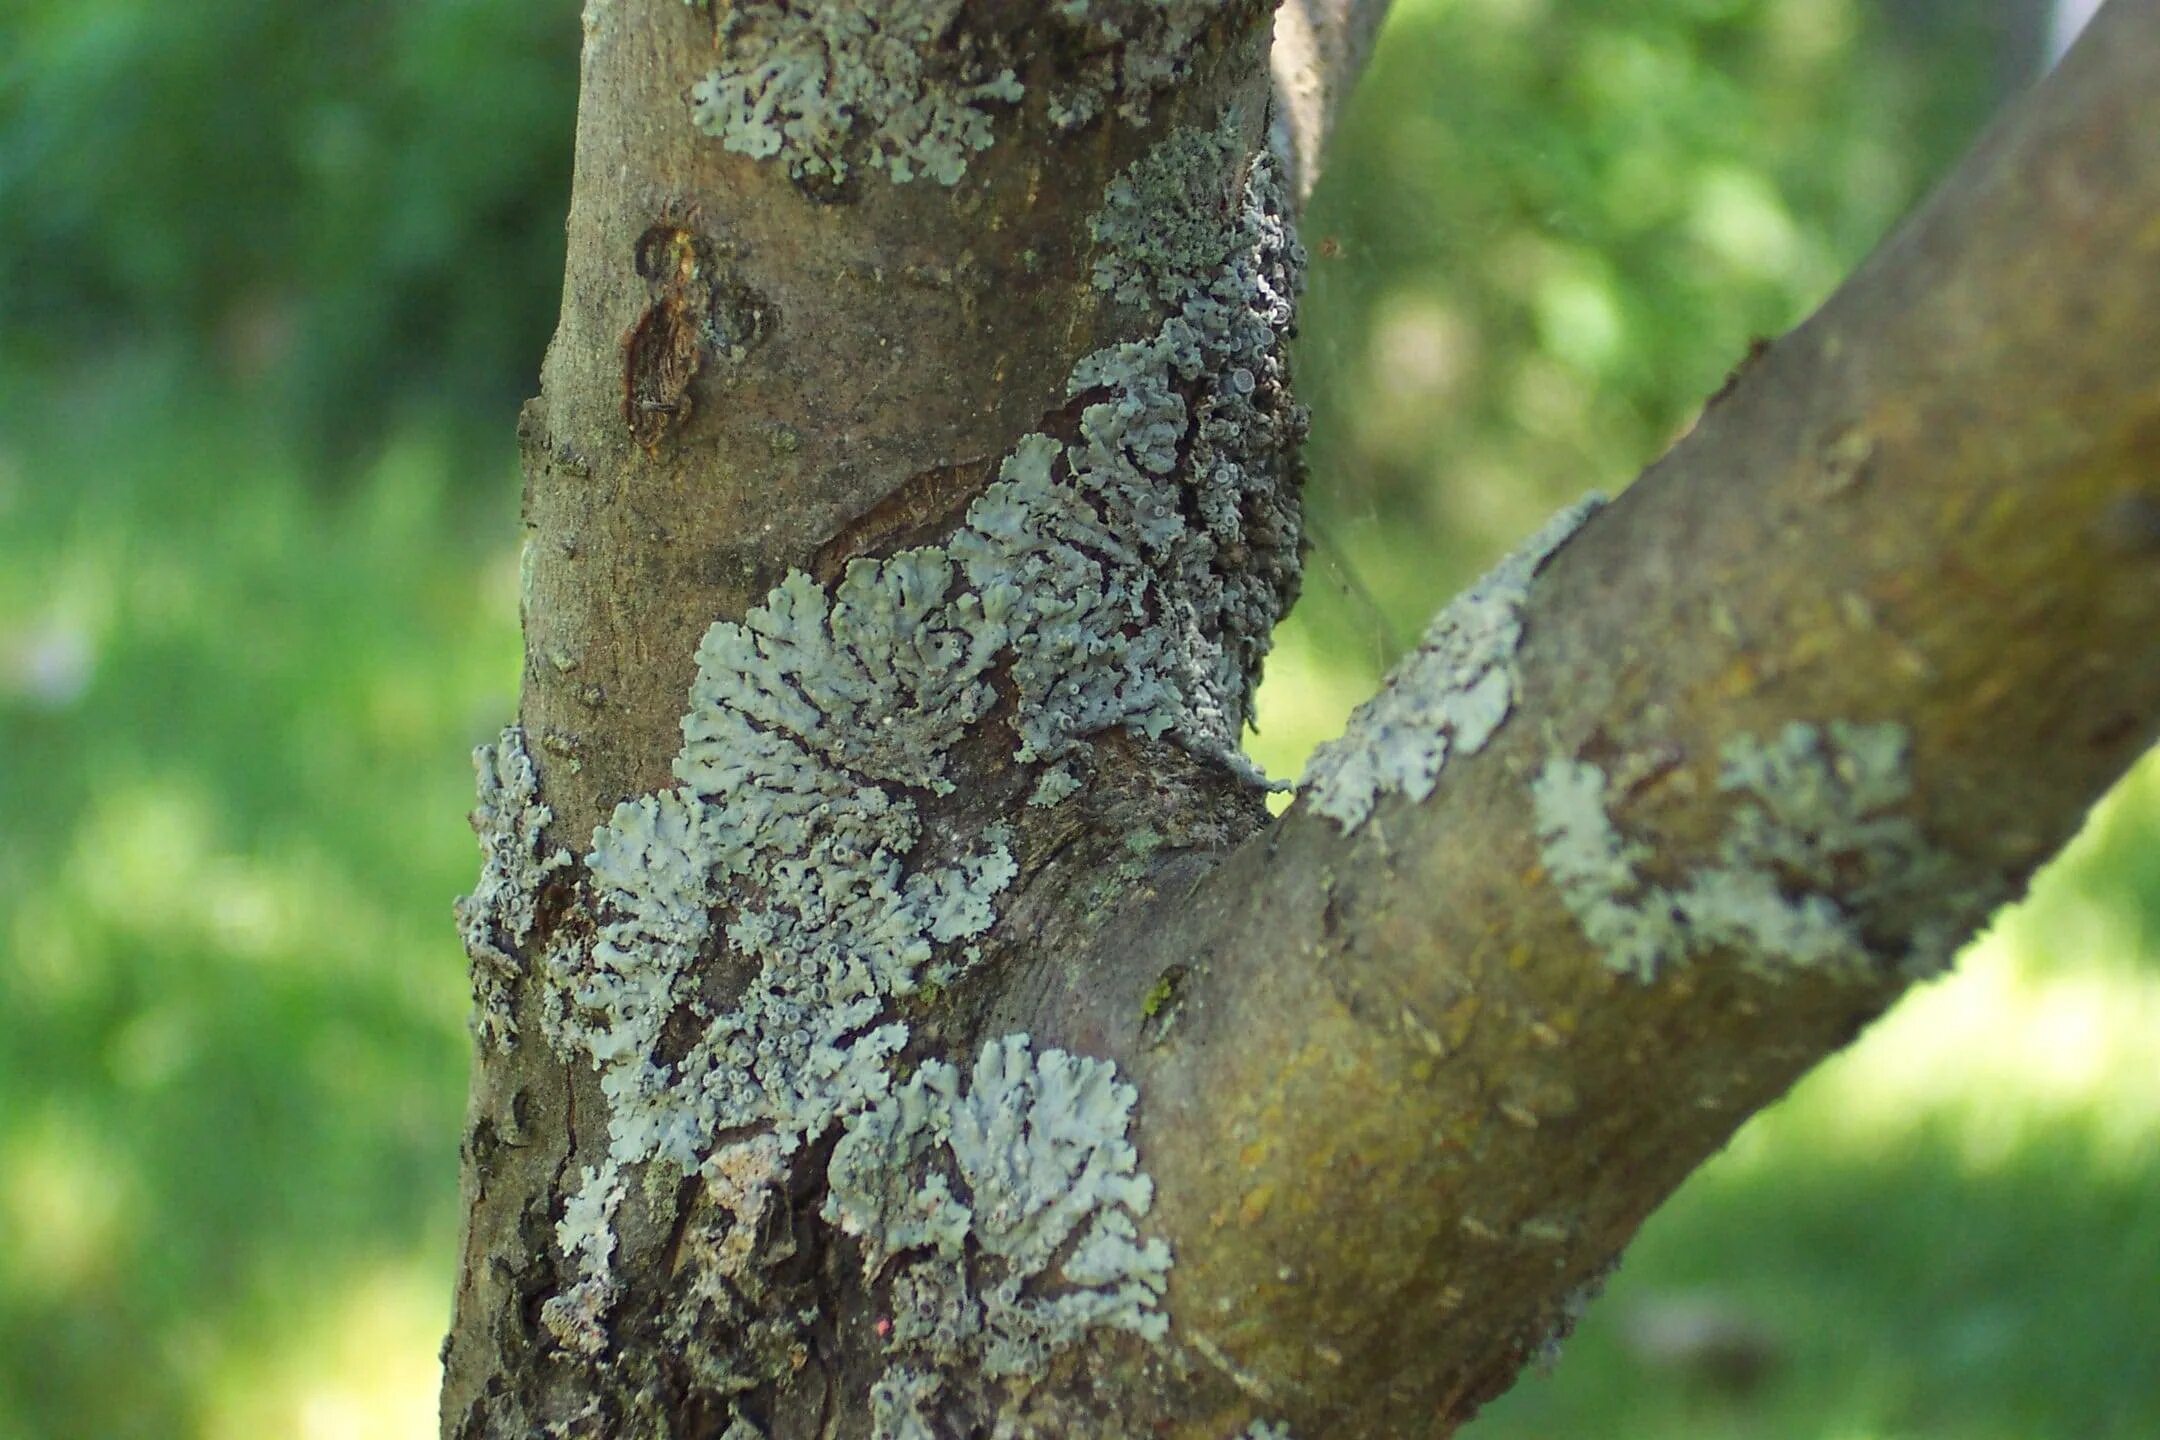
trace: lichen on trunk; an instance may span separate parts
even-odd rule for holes
[[[1030,7],[914,0],[876,7],[591,0],[563,319],[520,431],[528,477],[522,725],[481,758],[482,886],[460,912],[482,1011],[464,1168],[468,1227],[443,1399],[446,1436],[1146,1437],[1162,1440],[1447,1434],[1563,1336],[1646,1213],[1744,1120],[1864,1025],[2025,877],[2160,728],[2150,322],[2160,308],[2159,11],[2121,6],[1914,223],[1592,524],[1567,514],[1449,611],[1272,824],[1236,748],[1268,634],[1297,588],[1299,412],[1283,366],[1298,263],[1268,115],[1264,12],[1185,0]]]
[[[537,1426],[553,1433],[813,1433],[836,1392],[880,1436],[1056,1432],[1071,1415],[1042,1403],[1043,1381],[1105,1333],[1154,1344],[1169,1248],[1142,1232],[1151,1188],[1124,1133],[1138,1097],[1109,1061],[1031,1049],[1025,1034],[983,1032],[966,997],[999,966],[1001,897],[1042,878],[1081,795],[1135,762],[1250,795],[1257,780],[1237,748],[1270,632],[1295,594],[1300,544],[1295,453],[1305,419],[1289,392],[1285,355],[1301,261],[1267,134],[1261,48],[1248,30],[1177,62],[1214,66],[1212,111],[1183,96],[1063,219],[1074,310],[1106,339],[1072,358],[1062,391],[937,522],[916,514],[901,546],[876,526],[845,521],[812,538],[825,576],[793,567],[740,617],[715,617],[700,640],[669,786],[617,800],[561,878],[540,955],[517,976],[527,1040],[569,1065],[569,1095],[597,1098],[599,1117],[566,1115],[567,1142],[546,1192],[523,1197],[548,1216],[551,1248],[515,1282],[529,1374],[489,1377],[445,1423],[463,1435]],[[788,114],[864,34],[856,19],[776,10],[722,21],[725,52],[764,89],[699,87],[699,123],[769,102]],[[788,303],[758,300],[760,349],[730,351],[730,371],[667,349],[665,425],[630,407],[619,464],[696,474],[711,397],[788,346]],[[944,31],[877,31],[890,84],[872,101],[829,89],[825,123],[782,123],[775,145],[720,126],[725,145],[807,179],[839,180],[859,138],[849,124],[929,82],[893,51]],[[636,250],[658,328],[694,347],[696,296],[764,291],[712,273],[721,253],[685,220],[647,228]],[[868,204],[814,186],[765,193],[770,204]],[[869,157],[895,187],[917,177],[872,131]],[[990,149],[989,122],[970,109],[959,150]],[[1088,124],[1065,107],[1027,120],[1068,131]],[[1136,103],[1094,127],[1130,127],[1149,113]],[[559,490],[560,442],[536,483]],[[641,320],[627,353],[659,353]],[[958,182],[959,149],[931,175]]]

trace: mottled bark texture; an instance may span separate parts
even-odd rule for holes
[[[1281,293],[1296,265],[1267,157],[1267,14],[1256,6],[1171,6],[1104,27],[1000,6],[895,6],[807,33],[777,6],[591,3],[563,320],[522,430],[528,473],[524,725],[483,766],[486,878],[461,916],[485,1009],[464,1164],[469,1220],[442,1406],[446,1436],[1424,1436],[1448,1434],[1566,1328],[1647,1212],[1754,1111],[1847,1040],[2053,851],[2160,725],[2160,365],[2160,6],[2117,0],[2078,49],[1817,317],[1746,367],[1688,438],[1617,502],[1460,604],[1275,822],[1218,739],[1241,714],[1259,623],[1295,592],[1294,413],[1280,387]],[[883,42],[875,100],[820,110],[846,57]],[[862,1009],[818,1043],[794,965]],[[795,1086],[769,1109],[746,1074]]]

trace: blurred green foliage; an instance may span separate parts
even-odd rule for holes
[[[393,1437],[427,1433],[455,1239],[466,990],[447,907],[474,874],[466,753],[512,711],[517,670],[513,400],[530,390],[558,285],[577,29],[573,8],[513,0],[137,3],[19,0],[0,21],[0,821],[0,1437]],[[1313,405],[1317,554],[1262,696],[1261,757],[1292,773],[1438,602],[1567,496],[1621,483],[1668,442],[1754,338],[1788,327],[1859,258],[1980,123],[2001,61],[1982,7],[1929,5],[1932,27],[1896,27],[1858,0],[1404,0],[1306,227],[1315,262],[1298,367]],[[1650,1224],[1550,1379],[1530,1379],[1476,1425],[1480,1436],[1985,1439],[2160,1434],[2153,1335],[2160,1334],[2160,1067],[2160,769],[2149,764],[1989,941],[1743,1135]],[[326,485],[324,439],[347,457]]]
[[[1973,7],[1920,33],[1906,33],[1855,0],[1415,0],[1399,6],[1316,195],[1305,231],[1313,256],[1297,377],[1317,416],[1310,455],[1321,541],[1318,590],[1347,553],[1371,592],[1364,625],[1383,615],[1391,647],[1432,608],[1434,567],[1452,575],[1511,543],[1559,503],[1589,488],[1617,489],[1667,446],[1755,341],[1782,333],[1816,305],[1960,149],[1989,106],[1998,36]]]
[[[234,380],[295,434],[338,454],[378,444],[396,412],[440,406],[477,427],[506,428],[535,380],[560,289],[579,31],[575,6],[515,0],[255,0],[11,0],[0,20],[0,331],[55,363],[133,346],[176,350],[182,363]]]
[[[113,382],[128,403],[10,388],[0,477],[0,799],[0,1035],[0,1437],[298,1435],[290,1423],[212,1422],[248,1399],[242,1373],[303,1331],[319,1346],[378,1268],[427,1255],[425,1302],[391,1354],[428,1360],[451,1259],[467,1001],[448,905],[472,874],[470,748],[502,724],[516,667],[513,489],[506,469],[483,505],[441,452],[404,440],[332,497],[248,418],[130,374]]]

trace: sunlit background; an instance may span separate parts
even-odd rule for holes
[[[429,1434],[455,1247],[466,989],[448,906],[474,874],[467,753],[512,713],[516,678],[514,406],[534,384],[559,285],[577,34],[574,4],[518,0],[12,0],[0,22],[0,1436],[359,1440]],[[1307,597],[1271,664],[1256,747],[1272,770],[1292,773],[1452,590],[1575,492],[1618,486],[1669,442],[1748,345],[1804,316],[2042,64],[2057,16],[2033,0],[1403,0],[1306,226],[1313,262],[1299,372],[1314,409],[1315,536]],[[2160,770],[2149,764],[1967,959],[1753,1125],[1652,1222],[1559,1364],[1489,1410],[1475,1437],[1997,1438],[2160,1435]]]

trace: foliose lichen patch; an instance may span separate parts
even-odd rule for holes
[[[892,1366],[874,1383],[871,1396],[873,1440],[941,1440],[923,1416],[923,1409],[934,1401],[940,1386],[939,1378],[927,1372],[904,1366]]]
[[[1953,958],[1956,924],[1929,918],[1893,943],[1869,931],[1882,917],[1941,911],[1921,902],[1949,891],[1956,867],[1900,809],[1910,797],[1909,734],[1902,725],[1832,722],[1824,728],[1795,721],[1769,742],[1745,733],[1727,742],[1717,786],[1736,800],[1714,859],[1670,885],[1653,883],[1642,872],[1653,850],[1621,834],[1608,813],[1606,773],[1588,761],[1553,758],[1531,786],[1542,864],[1583,932],[1608,967],[1646,984],[1674,966],[1713,951],[1725,952],[1751,971],[1771,976],[1822,968],[1858,977],[1880,971],[1887,942],[1896,970],[1911,979],[1937,973]],[[1969,911],[1985,902],[1971,895],[1953,910]]]
[[[927,1255],[896,1276],[894,1332],[907,1346],[879,1392],[894,1435],[939,1392],[941,1359],[968,1349],[986,1378],[1016,1375],[1094,1327],[1160,1333],[1151,1306],[1169,1257],[1134,1231],[1148,1194],[1123,1137],[1133,1097],[1100,1062],[1029,1053],[1023,1036],[993,1045],[963,1095],[951,1067],[926,1059],[898,1089],[893,1068],[910,1036],[894,1002],[965,973],[1018,866],[1009,830],[952,820],[950,758],[964,736],[1000,723],[1044,805],[1076,791],[1093,735],[1121,727],[1231,764],[1269,631],[1295,589],[1299,524],[1291,455],[1304,421],[1288,392],[1284,350],[1300,261],[1271,159],[1220,149],[1217,183],[1160,190],[1182,259],[1121,253],[1139,231],[1112,226],[1103,239],[1143,336],[1079,360],[1068,387],[1082,406],[1073,438],[1023,436],[946,543],[851,561],[830,590],[794,572],[740,622],[717,622],[702,640],[672,788],[622,803],[596,832],[583,869],[597,937],[567,927],[544,959],[546,1027],[558,1048],[597,1067],[609,1108],[607,1153],[583,1169],[556,1232],[575,1279],[542,1305],[542,1322],[565,1349],[597,1357],[608,1349],[620,1211],[635,1187],[681,1175],[698,1180],[680,1256],[704,1388],[725,1396],[786,1373],[804,1322],[765,1281],[754,1240],[785,1177],[811,1144],[838,1131],[832,1213],[887,1251],[903,1233]],[[926,1169],[896,1168],[872,1235],[868,1171],[847,1161],[887,1132]],[[952,1282],[953,1253],[1002,1277],[981,1294]],[[998,1129],[1001,1105],[1024,1117],[1018,1133]]]
[[[669,1300],[661,1331],[693,1388],[709,1396],[733,1397],[755,1389],[773,1375],[793,1372],[808,1359],[802,1331],[812,1318],[806,1300],[780,1287],[776,1268],[796,1254],[792,1233],[782,1220],[787,1159],[774,1137],[762,1136],[723,1149],[705,1171],[706,1179],[681,1226],[676,1265],[684,1283]],[[729,1434],[756,1440],[761,1434],[739,1415]]]
[[[1156,96],[1187,78],[1202,35],[1223,17],[1224,0],[1059,0],[1051,14],[1075,35],[1080,55],[1070,74],[1048,97],[1048,115],[1054,125],[1069,130],[1082,126],[1109,109],[1128,124],[1145,124]]]
[[[796,179],[841,182],[864,163],[902,184],[924,176],[950,187],[964,176],[970,157],[994,144],[997,117],[1019,105],[1028,91],[1014,68],[1036,50],[1056,52],[1044,84],[1044,113],[1054,129],[1073,131],[1110,112],[1134,126],[1148,122],[1155,97],[1187,78],[1203,37],[1225,17],[1223,0],[1060,0],[1041,19],[1046,36],[995,40],[964,23],[961,0],[893,0],[871,7],[849,0],[754,0],[726,5],[688,0],[713,12],[718,63],[691,91],[694,121],[734,152],[782,161]]]
[[[476,1027],[483,1042],[505,1052],[517,1043],[512,986],[527,973],[525,953],[535,922],[539,891],[551,874],[572,864],[568,850],[544,848],[544,831],[554,815],[539,799],[537,776],[520,727],[506,728],[495,745],[476,747],[473,757],[477,778],[477,802],[471,817],[484,859],[474,893],[455,902],[455,917],[472,969]]]
[[[1126,1136],[1136,1095],[1108,1063],[1050,1050],[1035,1055],[1025,1034],[995,1040],[981,1053],[964,1088],[955,1067],[932,1059],[876,1105],[850,1116],[830,1161],[823,1216],[859,1242],[866,1279],[890,1286],[889,1373],[874,1395],[880,1437],[942,1434],[932,1418],[947,1386],[1041,1374],[1053,1356],[1102,1326],[1160,1339],[1168,1320],[1155,1308],[1171,1263],[1161,1240],[1141,1240],[1136,1224],[1152,1203],[1152,1189]]]
[[[1196,752],[1236,763],[1238,740],[1274,625],[1296,592],[1301,519],[1292,469],[1307,417],[1290,396],[1285,349],[1303,262],[1272,158],[1252,156],[1241,188],[1161,192],[1164,226],[1191,239],[1170,261],[1125,246],[1140,239],[1137,227],[1110,226],[1098,275],[1136,276],[1122,291],[1137,305],[1164,318],[1148,338],[1099,350],[1078,362],[1068,386],[1072,396],[1100,395],[1083,411],[1075,444],[1037,434],[1023,439],[953,545],[979,588],[1009,578],[1031,597],[1032,622],[1017,639],[1014,677],[1023,694],[1022,759],[1071,754],[1078,736],[1113,726],[1173,737]],[[1185,130],[1158,146],[1181,154],[1212,141],[1207,132]]]
[[[1016,104],[1025,91],[1011,68],[978,53],[966,30],[955,26],[961,0],[897,0],[871,7],[849,0],[814,0],[790,4],[751,0],[715,8],[717,65],[691,92],[695,122],[731,150],[757,158],[780,158],[794,177],[846,180],[854,163],[867,163],[901,184],[923,175],[949,186],[962,178],[970,155],[989,147],[993,140],[992,107]]]
[[[937,949],[978,936],[994,918],[990,900],[1016,873],[1006,830],[989,826],[968,851],[942,864],[907,864],[922,832],[907,786],[939,791],[943,757],[963,726],[988,708],[986,631],[973,596],[945,605],[954,567],[942,555],[921,551],[855,563],[830,597],[798,573],[739,625],[717,624],[703,641],[673,789],[626,803],[597,832],[586,865],[605,925],[590,951],[553,954],[558,1040],[598,1064],[610,1106],[610,1153],[589,1169],[557,1232],[584,1279],[548,1313],[565,1343],[590,1351],[600,1339],[589,1318],[608,1308],[612,1225],[628,1167],[662,1159],[695,1174],[734,1158],[711,1144],[716,1133],[756,1127],[786,1153],[884,1092],[887,1059],[906,1040],[904,1026],[880,1022],[889,1002],[966,965],[964,951],[931,964]],[[723,937],[732,954],[757,966],[744,993],[725,1009],[697,994],[698,963],[710,940]],[[682,1013],[697,1022],[696,1041],[672,1051],[663,1032]],[[712,915],[722,908],[730,917],[716,938]]]
[[[1375,697],[1354,712],[1342,736],[1317,748],[1300,783],[1307,805],[1352,831],[1363,823],[1381,796],[1395,793],[1416,801],[1429,797],[1450,755],[1472,755],[1484,747],[1512,711],[1519,690],[1515,655],[1523,634],[1523,609],[1538,571],[1605,502],[1592,494],[1564,510],[1434,618],[1417,649],[1396,665]]]
[[[1117,176],[1107,185],[1103,205],[1089,220],[1090,235],[1099,247],[1092,268],[1092,283],[1127,303],[1146,304],[1191,293],[1224,267],[1237,232],[1228,222],[1233,197],[1224,191],[1222,179],[1236,155],[1241,126],[1233,110],[1215,130],[1184,129],[1174,133]]]

